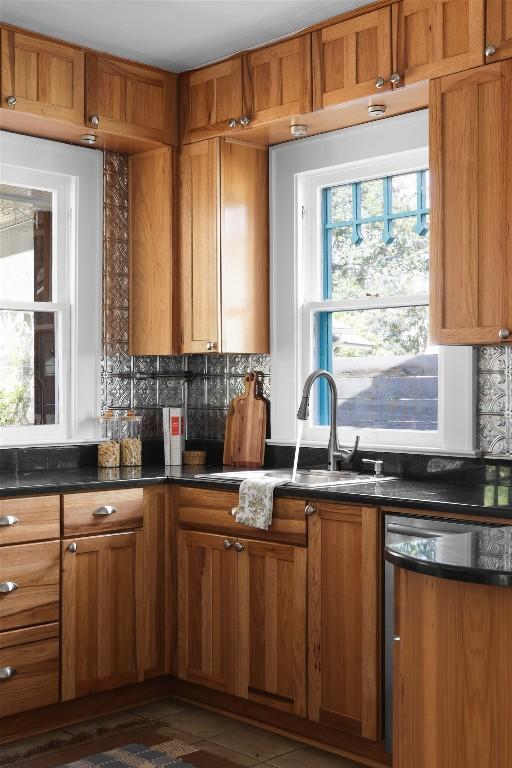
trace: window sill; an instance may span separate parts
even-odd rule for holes
[[[481,457],[481,452],[476,450],[460,451],[455,452],[447,449],[427,447],[405,446],[398,446],[378,444],[365,443],[360,445],[359,450],[364,451],[373,452],[427,455],[459,456],[464,457]],[[328,444],[324,441],[317,441],[305,440],[301,442],[301,447],[318,448],[326,448]],[[265,442],[270,445],[275,445],[293,447],[295,446],[295,441],[286,442],[282,440],[274,440],[270,439]],[[342,448],[350,448],[353,446],[346,443],[339,443]]]

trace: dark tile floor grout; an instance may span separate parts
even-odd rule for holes
[[[162,741],[175,738],[225,758],[238,765],[253,768],[361,768],[361,765],[329,753],[307,747],[301,743],[170,697],[114,714],[81,723],[0,747],[0,767],[22,768],[24,754],[39,748],[48,754],[45,745],[60,743],[61,750],[79,733],[86,741],[98,739],[107,730],[111,732],[128,731],[132,725],[140,720],[141,727],[154,725],[162,736]]]

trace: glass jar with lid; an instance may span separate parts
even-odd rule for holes
[[[107,410],[97,421],[99,443],[98,446],[98,466],[106,468],[117,467],[120,465],[120,417],[114,414],[112,410]]]
[[[142,462],[142,453],[141,430],[142,417],[138,415],[130,409],[125,415],[121,417],[121,439],[120,443],[121,453],[121,466],[140,466]]]

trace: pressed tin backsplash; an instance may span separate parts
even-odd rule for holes
[[[187,371],[197,374],[188,384],[188,436],[192,438],[223,439],[228,404],[231,399],[243,391],[245,373],[250,367],[265,373],[264,383],[265,395],[270,397],[270,355],[202,355],[130,357],[128,353],[128,179],[127,156],[106,151],[104,158],[103,324],[102,406],[122,411],[132,407],[143,415],[143,433],[145,437],[159,437],[162,432],[160,409],[166,405],[183,405],[183,381],[175,375]],[[512,346],[482,347],[478,352],[477,440],[479,448],[489,455],[512,455]],[[137,378],[142,375],[155,378]]]

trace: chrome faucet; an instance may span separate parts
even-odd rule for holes
[[[312,372],[306,379],[304,386],[302,399],[297,414],[297,418],[301,420],[307,420],[309,415],[309,403],[311,390],[312,386],[316,379],[322,376],[327,380],[330,388],[331,399],[330,422],[330,435],[328,445],[328,470],[334,471],[341,465],[346,466],[350,464],[354,458],[358,448],[359,442],[359,436],[357,436],[352,450],[348,451],[341,450],[338,444],[337,431],[337,405],[338,397],[336,384],[332,375],[326,370],[319,369]]]

